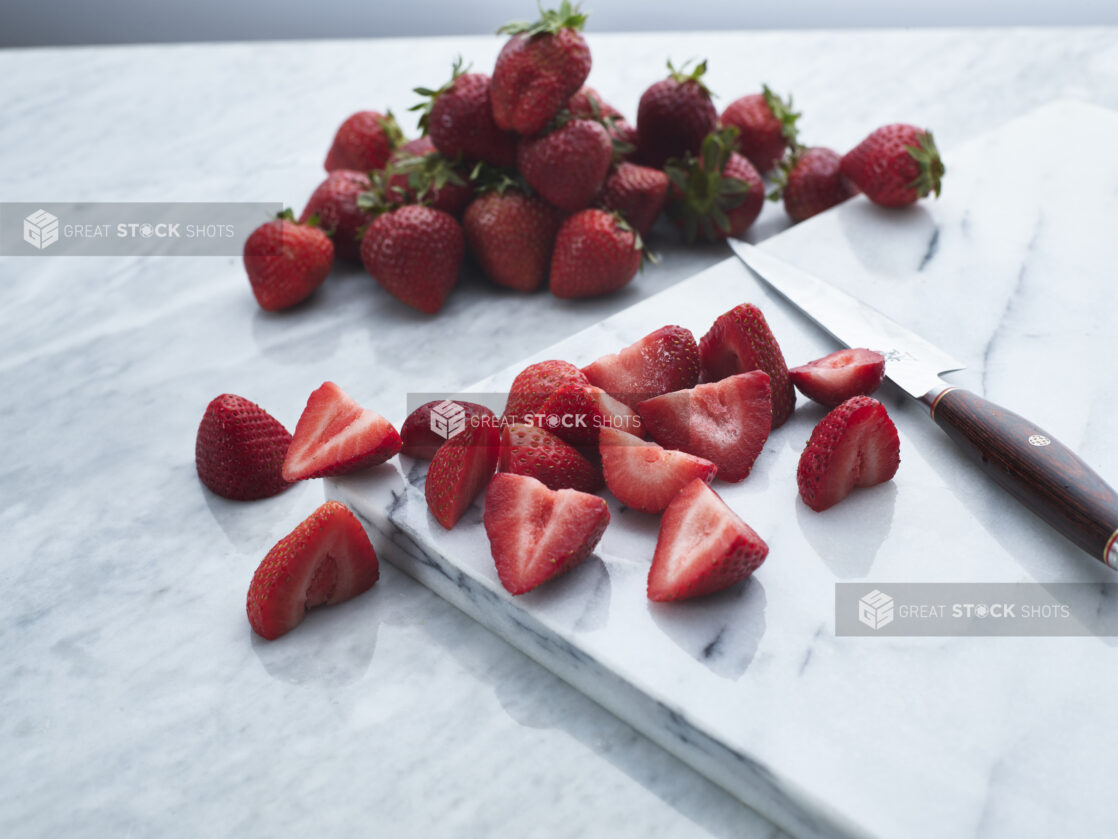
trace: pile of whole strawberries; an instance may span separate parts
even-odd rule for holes
[[[861,192],[880,206],[904,206],[939,189],[944,169],[930,132],[900,123],[879,128],[846,155],[799,144],[791,105],[768,89],[736,99],[719,114],[703,81],[706,61],[677,69],[668,61],[669,76],[651,85],[640,98],[635,127],[585,83],[591,68],[590,50],[580,32],[587,16],[564,0],[558,10],[541,11],[540,20],[501,27],[510,36],[490,76],[454,64],[452,79],[438,89],[418,88],[421,137],[407,142],[391,113],[360,111],[342,122],[325,160],[329,177],[315,190],[298,220],[289,212],[255,230],[245,243],[244,260],[253,292],[263,309],[277,310],[298,304],[323,283],[335,258],[360,261],[385,291],[421,312],[436,313],[456,285],[467,252],[494,284],[527,293],[545,285],[559,298],[580,298],[608,294],[628,284],[642,267],[643,237],[664,213],[689,241],[741,235],[756,221],[766,196],[762,175],[770,175],[791,219],[800,222]]]
[[[446,530],[455,527],[469,506],[484,494],[484,523],[499,580],[513,596],[528,592],[586,560],[610,522],[609,505],[597,492],[606,487],[627,508],[662,517],[646,593],[655,602],[685,599],[716,592],[748,577],[766,558],[769,546],[716,494],[712,481],[740,482],[748,477],[771,432],[789,418],[795,407],[795,388],[831,410],[816,426],[799,460],[797,479],[801,499],[813,510],[824,511],[856,489],[892,479],[899,465],[899,436],[883,405],[869,396],[884,380],[884,356],[866,349],[843,350],[790,370],[761,310],[746,302],[719,316],[699,342],[685,327],[667,325],[581,369],[562,359],[531,364],[514,378],[502,416],[471,402],[430,402],[414,410],[398,432],[384,417],[361,406],[330,381],[312,393],[292,435],[258,405],[228,393],[212,401],[199,427],[195,461],[201,482],[221,496],[244,500],[272,496],[299,480],[343,474],[378,465],[398,454],[430,460],[424,490],[431,517]],[[275,638],[295,627],[311,607],[343,601],[370,588],[378,580],[378,558],[360,523],[343,504],[328,501],[268,553],[253,577],[246,602],[251,625],[262,637]]]

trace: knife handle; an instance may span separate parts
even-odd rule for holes
[[[967,390],[953,387],[930,395],[932,419],[978,463],[993,480],[1069,540],[1112,568],[1118,569],[1118,494],[1075,453],[1029,421]]]

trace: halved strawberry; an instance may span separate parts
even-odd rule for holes
[[[511,385],[508,400],[502,418],[502,422],[513,423],[524,422],[527,417],[537,414],[544,403],[554,391],[567,384],[575,383],[584,385],[588,383],[586,376],[571,363],[559,360],[548,360],[530,365],[518,374]]]
[[[586,492],[595,492],[605,484],[600,470],[572,446],[542,428],[521,424],[512,424],[502,427],[500,456],[498,466],[500,472],[525,475],[538,479],[550,489],[570,488]]]
[[[827,407],[834,407],[854,396],[872,394],[880,385],[885,375],[885,360],[882,354],[872,350],[861,348],[853,348],[838,351],[788,371],[794,385],[806,396]]]
[[[699,343],[702,362],[702,382],[713,382],[732,375],[759,369],[768,374],[772,393],[773,409],[772,428],[777,428],[785,422],[794,409],[796,398],[783,354],[760,309],[750,303],[743,303],[720,316]]]
[[[801,497],[814,511],[823,511],[845,498],[854,488],[872,486],[892,479],[899,466],[899,439],[897,431],[883,404],[868,396],[856,396],[836,407],[817,424],[800,458],[797,471],[797,481]]]
[[[532,477],[502,473],[492,478],[486,496],[484,523],[498,575],[503,586],[514,595],[523,594],[575,567],[587,558],[600,539],[611,518],[605,499],[571,489],[551,490]]]
[[[763,371],[755,370],[718,381],[663,395],[640,403],[638,409],[650,437],[666,448],[677,449],[710,461],[718,467],[718,478],[736,483],[747,477],[769,434],[772,414],[769,376]]]
[[[640,418],[636,412],[601,389],[592,385],[572,383],[564,386],[555,391],[539,409],[540,417],[539,425],[577,448],[591,448],[596,454],[600,429],[608,426],[621,429],[643,438],[644,433]]]
[[[425,495],[431,514],[445,529],[451,529],[490,480],[497,466],[499,454],[500,436],[497,428],[491,423],[482,423],[466,429],[448,440],[439,448],[431,462],[425,484]]]
[[[434,430],[431,420],[432,409],[442,403],[441,399],[425,403],[412,412],[406,419],[400,430],[402,442],[401,453],[418,459],[431,460],[447,438]],[[453,401],[464,410],[464,421],[467,428],[482,421],[497,425],[496,418],[492,411],[485,406],[460,400]]]
[[[669,325],[656,330],[618,353],[603,356],[581,370],[590,382],[631,408],[635,408],[639,402],[669,392],[691,387],[699,381],[700,367],[699,350],[692,333],[681,326]]]
[[[638,511],[655,514],[663,512],[678,493],[696,478],[709,484],[717,472],[717,467],[711,461],[680,451],[665,449],[655,443],[644,441],[621,430],[607,427],[601,430],[599,441],[603,471],[607,487],[621,503]]]
[[[283,477],[290,481],[338,475],[380,464],[398,453],[402,445],[400,435],[390,423],[378,414],[362,407],[333,382],[327,381],[311,394],[296,427],[295,433],[283,464]]]
[[[647,596],[652,601],[674,601],[708,594],[724,589],[749,576],[762,564],[768,553],[768,546],[702,479],[696,479],[686,486],[668,506],[662,517],[657,544],[648,577]]]
[[[378,558],[365,530],[351,511],[338,501],[327,501],[270,550],[255,572],[247,596],[247,613],[252,628],[265,639],[274,640],[297,626],[308,610],[320,605],[333,605],[349,599],[371,588],[379,578]]]
[[[203,484],[218,495],[235,500],[253,500],[273,496],[291,485],[282,475],[282,465],[293,436],[277,420],[253,402],[233,394],[222,394],[209,403],[198,428],[195,453],[197,473]]]

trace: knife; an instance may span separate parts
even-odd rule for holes
[[[886,374],[897,386],[929,407],[932,420],[1004,489],[1077,546],[1118,571],[1118,494],[1070,449],[1031,422],[967,390],[952,386],[940,378],[941,374],[964,369],[965,365],[872,307],[756,247],[732,238],[728,243],[745,265],[845,346],[879,350],[886,358]]]

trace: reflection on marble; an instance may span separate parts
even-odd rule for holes
[[[740,484],[715,483],[725,500],[770,543],[770,557],[750,581],[703,603],[654,605],[643,594],[656,535],[648,517],[617,510],[589,568],[551,585],[546,597],[512,598],[499,585],[477,507],[450,533],[433,524],[422,497],[422,467],[335,481],[331,491],[364,513],[380,538],[401,547],[403,568],[796,836],[1093,835],[1110,823],[1109,806],[1093,792],[1092,780],[1114,769],[1118,730],[1103,725],[1088,752],[1068,756],[1058,732],[1076,739],[1083,724],[1065,711],[1088,700],[1103,704],[1118,688],[1108,644],[1098,639],[847,639],[832,634],[835,581],[1113,581],[1110,570],[1062,540],[957,455],[920,406],[889,385],[880,394],[900,427],[902,467],[894,483],[859,492],[825,514],[810,513],[796,497],[795,468],[803,441],[821,410],[808,404],[771,438],[749,479]],[[1084,416],[1097,416],[1093,434],[1114,434],[1118,393],[1099,385],[1113,331],[1105,318],[1118,301],[1110,275],[1118,243],[1066,220],[1114,218],[1118,165],[1073,180],[1049,178],[1043,160],[1057,166],[1065,125],[1082,125],[1093,137],[1118,139],[1118,114],[1075,103],[1056,103],[949,153],[948,166],[961,187],[939,201],[896,216],[871,261],[864,246],[877,214],[857,201],[772,239],[764,247],[826,276],[966,360],[969,370],[949,376],[1033,417],[1089,457],[1094,440],[1080,434]],[[834,349],[827,337],[731,259],[476,384],[476,392],[500,392],[527,361],[560,357],[581,365],[668,322],[702,333],[719,313],[745,299],[761,304],[791,363],[801,363]],[[598,596],[602,564],[610,581],[606,622],[582,621]],[[1020,748],[1031,766],[1059,762],[1062,773],[1006,771]],[[1118,451],[1094,451],[1093,462],[1103,476],[1118,477]],[[1080,350],[1073,373],[1063,348],[1069,342]],[[1026,183],[1017,176],[1028,166],[1036,177]]]

